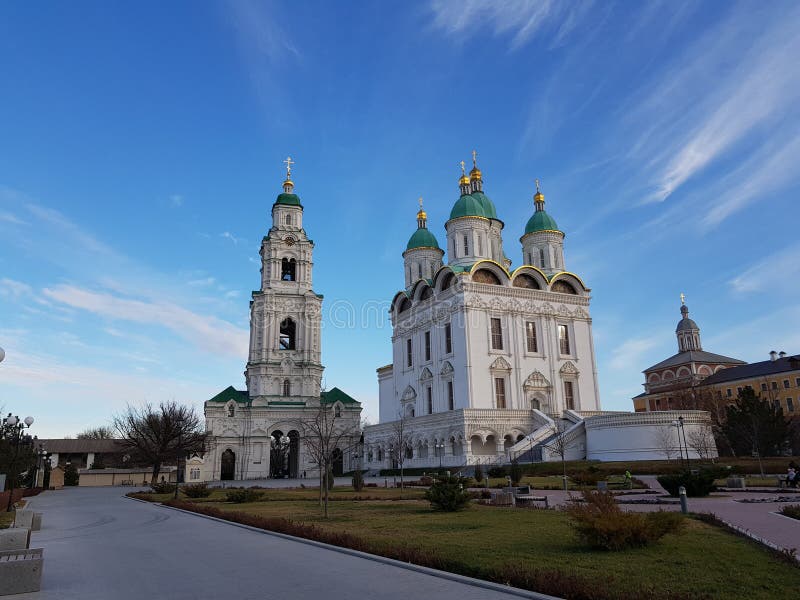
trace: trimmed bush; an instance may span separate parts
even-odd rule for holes
[[[793,505],[789,505],[783,506],[779,512],[783,515],[789,517],[800,520],[800,504]]]
[[[613,551],[618,551],[630,548],[644,547],[658,540],[668,533],[678,532],[685,522],[682,514],[671,512],[637,513],[622,511],[616,503],[612,494],[608,492],[586,491],[583,495],[584,502],[573,506],[567,509],[578,537],[592,548]]]
[[[478,484],[480,484],[484,478],[483,471],[481,465],[476,465],[474,469],[474,478]]]
[[[431,504],[433,509],[448,512],[454,512],[462,509],[466,507],[471,499],[469,493],[465,488],[463,479],[456,477],[448,477],[437,480],[425,493],[425,497]]]
[[[150,484],[152,491],[157,494],[172,493],[175,491],[175,485],[165,481]]]
[[[211,495],[212,490],[208,488],[206,483],[197,483],[183,486],[181,490],[187,497],[192,498],[205,498]]]
[[[516,459],[511,462],[509,473],[510,478],[513,485],[518,485],[521,480],[523,476],[523,470]]]
[[[79,485],[79,473],[76,467],[71,464],[66,464],[64,471],[64,486],[75,486]]]
[[[226,495],[226,501],[234,503],[245,503],[254,502],[260,500],[264,494],[262,491],[249,488],[238,488],[229,490]]]
[[[680,486],[684,486],[688,497],[702,497],[707,496],[716,489],[714,482],[719,474],[717,469],[703,469],[693,473],[685,470],[675,474],[658,476],[657,479],[660,484],[671,496],[676,497],[679,495],[679,490]]]

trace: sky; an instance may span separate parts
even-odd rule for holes
[[[431,230],[443,244],[445,220],[458,197],[459,162],[476,149],[486,191],[504,224],[504,248],[515,267],[522,263],[519,239],[533,210],[534,179],[540,178],[548,210],[565,233],[566,266],[592,287],[592,314],[603,409],[632,410],[631,397],[643,390],[641,370],[675,353],[681,291],[702,331],[703,349],[749,361],[766,360],[771,349],[800,353],[800,214],[796,206],[800,184],[800,5],[796,2],[475,1],[279,2],[248,0],[144,2],[0,2],[0,345],[8,354],[0,366],[0,409],[36,418],[31,433],[55,438],[107,423],[127,405],[175,399],[196,406],[231,384],[243,390],[248,340],[250,292],[260,286],[258,246],[271,225],[270,211],[284,176],[283,160],[291,154],[295,189],[305,205],[304,227],[315,243],[314,288],[324,299],[323,348],[326,387],[338,386],[362,402],[367,419],[378,421],[376,368],[391,361],[389,301],[404,284],[402,250],[416,227],[417,198],[423,196]]]

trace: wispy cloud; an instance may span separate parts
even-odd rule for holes
[[[644,355],[658,344],[655,336],[628,339],[612,350],[612,356],[609,362],[611,368],[617,370],[627,370],[636,369],[643,364]]]
[[[531,41],[539,34],[546,32],[551,36],[551,46],[560,45],[579,24],[589,11],[593,3],[589,0],[581,2],[571,2],[551,0],[508,0],[504,2],[493,2],[481,0],[469,0],[458,2],[447,0],[433,0],[430,7],[434,15],[433,26],[444,31],[453,37],[481,27],[489,27],[496,36],[511,34],[510,49],[518,49]]]
[[[739,275],[730,280],[729,284],[734,292],[741,294],[747,294],[769,290],[773,292],[791,287],[796,291],[800,292],[800,243],[796,243],[768,256],[747,268]]]
[[[199,314],[169,302],[149,302],[116,296],[106,292],[99,292],[64,284],[44,289],[43,293],[50,299],[78,309],[84,310],[112,319],[157,325],[168,329],[206,351],[238,357],[246,357],[248,344],[248,332],[216,317]]]
[[[31,286],[25,283],[7,278],[0,278],[0,295],[18,298],[32,294],[32,290]]]
[[[182,195],[178,194],[174,194],[170,196],[170,205],[175,208],[181,207],[184,203],[184,199]]]
[[[17,216],[9,212],[0,212],[0,222],[6,222],[18,225],[25,225],[28,224]]]
[[[640,135],[631,145],[634,158],[643,159],[655,175],[645,201],[660,202],[665,200],[690,179],[724,157],[766,126],[775,126],[800,99],[800,78],[794,57],[800,55],[800,36],[795,35],[800,21],[800,10],[780,11],[779,21],[760,23],[739,10],[684,51],[671,69],[654,77],[645,96],[634,96],[631,100],[635,107],[628,118]],[[752,43],[742,46],[741,39],[755,38]]]
[[[242,240],[231,233],[227,231],[226,231],[222,233],[221,232],[220,237],[230,240],[234,245],[238,245],[239,241],[241,241]]]
[[[202,278],[188,281],[188,285],[198,287],[204,287],[213,285],[217,280],[213,277],[205,277],[207,278]]]

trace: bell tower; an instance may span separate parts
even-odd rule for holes
[[[313,252],[314,244],[307,236],[303,226],[303,207],[299,198],[294,192],[291,169],[294,162],[290,157],[285,160],[286,172],[283,189],[272,206],[272,226],[261,243],[261,290],[252,293],[250,321],[250,338],[249,357],[245,373],[248,393],[251,400],[300,402],[319,398],[322,375],[320,330],[322,297],[312,290]]]

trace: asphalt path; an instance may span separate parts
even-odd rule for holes
[[[43,530],[32,535],[31,548],[45,548],[42,592],[14,596],[14,600],[139,600],[143,598],[268,600],[313,599],[404,600],[421,597],[449,600],[509,600],[520,595],[478,587],[466,581],[458,581],[251,530],[123,497],[131,488],[72,488],[44,493],[31,499],[31,509],[43,512]]]

